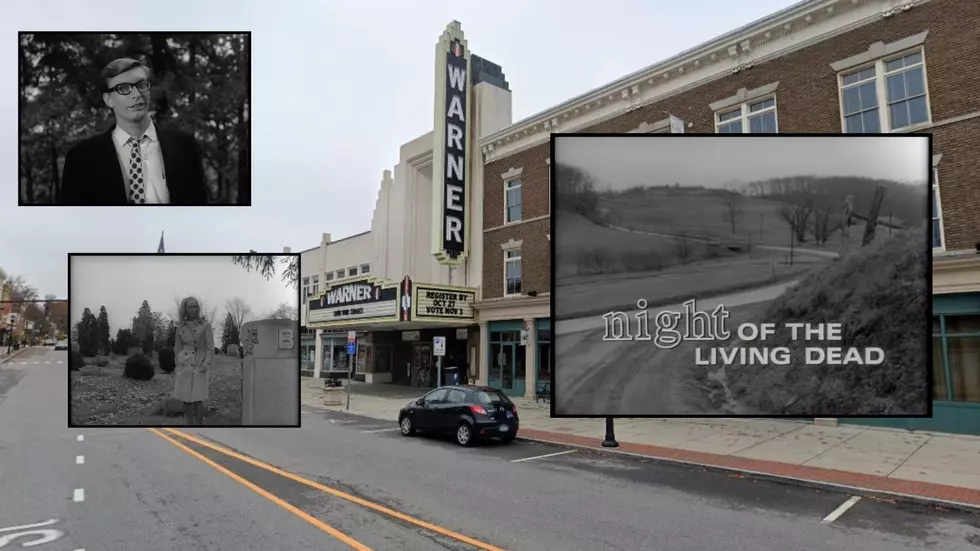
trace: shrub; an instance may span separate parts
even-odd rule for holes
[[[154,374],[154,369],[150,359],[145,354],[139,354],[127,358],[124,370],[123,376],[131,379],[147,381],[153,378]]]
[[[160,350],[158,354],[158,359],[161,370],[166,373],[170,373],[174,371],[175,367],[175,352],[173,348],[169,347],[165,347]]]
[[[76,350],[72,350],[70,354],[69,364],[71,371],[77,371],[81,369],[84,365],[84,359],[80,351]]]

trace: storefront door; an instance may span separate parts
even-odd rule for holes
[[[501,390],[508,396],[525,396],[526,367],[525,346],[520,344],[521,333],[518,325],[518,331],[495,331],[491,327],[489,358],[488,385]]]
[[[432,353],[432,348],[430,344],[426,343],[414,343],[413,348],[412,377],[412,385],[424,388],[435,388],[435,382],[436,375],[433,370]]]

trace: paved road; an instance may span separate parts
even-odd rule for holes
[[[559,320],[555,323],[556,343],[556,364],[562,366],[555,374],[556,410],[559,414],[584,416],[597,415],[639,416],[644,415],[722,415],[743,414],[740,405],[731,401],[726,392],[723,370],[717,370],[695,365],[695,348],[705,343],[685,341],[674,349],[662,349],[650,341],[605,341],[607,320],[599,315],[571,320]],[[732,334],[741,323],[758,320],[770,303],[799,282],[791,281],[746,291],[738,292],[696,301],[696,310],[709,313],[722,304],[732,315],[725,324]],[[656,336],[656,320],[660,312],[685,312],[682,303],[668,306],[648,309],[649,335]],[[637,336],[635,311],[626,313],[631,322],[630,335]],[[682,315],[678,327],[683,328],[688,317]],[[724,347],[727,343],[718,343],[713,346]]]
[[[119,428],[67,430],[65,367],[66,354],[35,349],[0,369],[0,549],[5,537],[31,530],[57,530],[54,540],[34,547],[40,551],[105,550],[287,549],[460,550],[481,549],[591,551],[606,549],[669,551],[752,551],[767,549],[894,551],[912,550],[979,551],[980,518],[968,514],[896,505],[863,499],[830,523],[821,522],[848,500],[848,496],[672,466],[524,442],[463,449],[440,439],[401,437],[391,423],[318,410],[304,411],[301,429],[204,428],[185,432]],[[84,500],[74,501],[76,489],[84,489]],[[10,529],[55,520],[52,525]]]

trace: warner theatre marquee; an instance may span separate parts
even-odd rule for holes
[[[347,280],[328,287],[317,297],[311,297],[308,303],[307,322],[310,328],[359,329],[402,329],[410,325],[466,325],[474,322],[477,290],[473,288],[416,283],[406,276],[400,283],[368,277]]]

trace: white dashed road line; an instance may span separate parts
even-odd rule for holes
[[[396,431],[401,430],[397,427],[390,427],[388,428],[379,429],[363,431],[361,432],[367,434],[385,432]]]
[[[74,492],[73,497],[73,501],[78,502],[83,502],[84,500],[84,489],[75,489]]]
[[[861,496],[852,496],[840,506],[824,518],[822,522],[828,524],[833,522],[861,499]]]
[[[567,450],[565,451],[548,454],[530,457],[515,460],[511,461],[513,463],[522,462],[540,459],[558,456],[573,453],[578,450]]]
[[[76,456],[76,464],[80,465],[83,464],[84,464],[85,460],[83,455],[80,455]]]
[[[84,435],[81,435],[81,434],[77,436],[77,441],[81,442],[82,441],[84,440]]]

